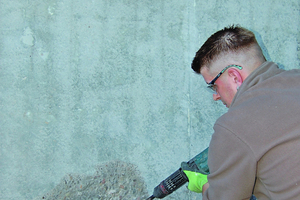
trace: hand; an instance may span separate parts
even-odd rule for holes
[[[207,177],[208,176],[200,173],[184,170],[184,172],[187,176],[189,180],[188,189],[191,191],[198,193],[202,193],[202,189],[204,184],[208,183]]]
[[[204,186],[207,182],[208,184],[207,175],[199,172],[200,171],[196,169],[198,168],[192,167],[191,167],[185,162],[184,161],[181,165],[181,167],[186,175],[189,181],[188,188],[189,190],[197,193],[201,193],[202,192],[203,184]]]

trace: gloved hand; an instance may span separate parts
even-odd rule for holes
[[[192,191],[197,193],[201,193],[203,185],[207,183],[208,182],[206,173],[205,175],[204,172],[200,173],[201,170],[196,169],[198,168],[193,167],[193,168],[189,166],[186,162],[182,162],[184,163],[181,163],[181,168],[182,168],[184,173],[185,173],[189,180],[188,189]]]

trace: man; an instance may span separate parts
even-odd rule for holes
[[[217,200],[235,200],[248,199],[254,194],[258,200],[270,199],[285,200],[300,199],[300,70],[293,70],[287,71],[280,69],[274,62],[267,62],[252,32],[239,26],[231,26],[217,32],[211,36],[197,52],[192,64],[192,69],[197,73],[201,74],[208,85],[214,92],[213,99],[220,100],[229,108],[227,112],[217,120],[214,126],[214,132],[209,146],[208,163],[210,171],[209,176],[185,171],[189,179],[189,189],[196,192],[202,192],[204,200],[208,199]]]

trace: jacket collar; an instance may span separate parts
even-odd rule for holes
[[[237,98],[246,91],[255,86],[266,80],[271,77],[275,76],[275,75],[280,73],[285,70],[279,69],[279,68],[277,64],[273,62],[270,62],[266,61],[260,66],[256,69],[246,78],[242,84],[234,97],[230,107],[232,107]]]

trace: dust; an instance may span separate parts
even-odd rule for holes
[[[81,200],[85,199],[98,200],[137,200],[146,199],[148,195],[147,189],[142,177],[140,176],[136,166],[132,164],[120,161],[112,161],[107,163],[100,165],[96,167],[96,171],[94,175],[82,175],[70,174],[66,175],[56,187],[51,191],[40,197],[36,198],[36,200],[40,199],[41,200],[45,199],[48,200]]]

